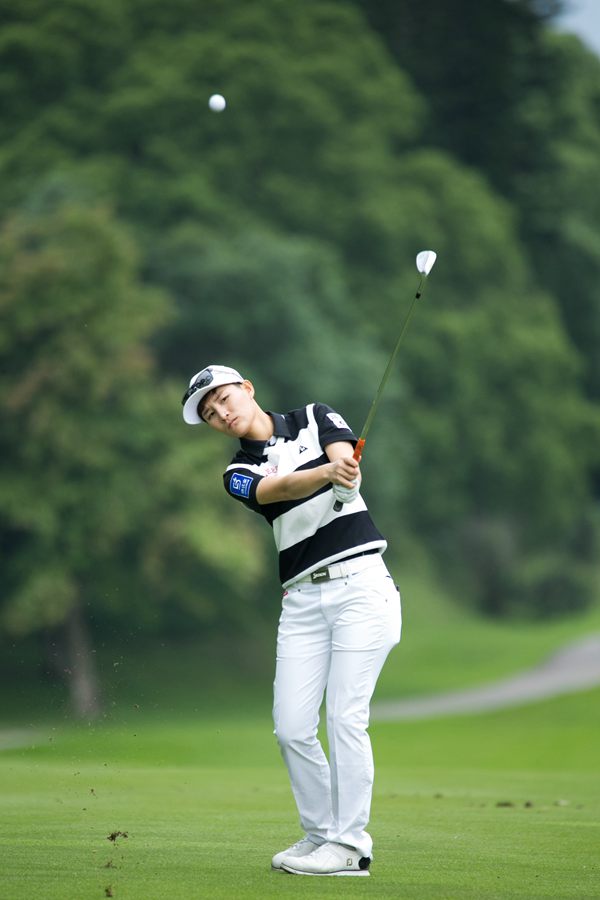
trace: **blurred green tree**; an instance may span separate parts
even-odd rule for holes
[[[188,222],[168,232],[148,262],[147,275],[177,298],[178,312],[155,339],[164,370],[188,375],[206,360],[232,358],[244,372],[256,368],[264,400],[279,409],[288,404],[302,405],[309,400],[335,396],[352,416],[369,398],[369,388],[385,361],[371,334],[363,337],[361,319],[347,288],[342,261],[332,246],[308,237],[288,236],[261,227],[225,236]],[[361,360],[362,379],[349,379],[351,359]]]
[[[551,65],[542,40],[549,24],[564,6],[563,0],[489,0],[484,4],[476,0],[434,0],[424,5],[418,0],[381,0],[377,4],[365,0],[350,0],[362,9],[369,22],[389,48],[400,68],[409,74],[426,102],[428,111],[426,140],[469,165],[484,171],[497,187],[507,187],[513,172],[529,172],[537,168],[547,149],[546,140],[523,114],[524,107],[543,84]]]
[[[587,394],[596,402],[600,402],[600,296],[598,290],[600,275],[600,210],[595,187],[600,181],[600,59],[571,36],[547,34],[544,43],[550,64],[547,68],[545,89],[524,103],[523,115],[548,149],[539,165],[526,174],[513,174],[512,194],[521,211],[522,230],[540,284],[554,293],[558,300],[567,332],[582,355],[584,366],[584,386]]]
[[[582,399],[582,375],[591,378],[597,303],[591,298],[596,275],[594,203],[581,184],[595,173],[594,72],[591,63],[577,80],[577,53],[560,56],[569,86],[552,119],[554,50],[543,38],[548,3],[493,1],[484,12],[471,1],[422,7],[411,0],[396,4],[222,0],[175,0],[167,6],[150,0],[61,0],[51,8],[39,0],[10,5],[0,0],[6,26],[0,39],[0,92],[8,111],[0,126],[0,199],[5,209],[22,208],[35,220],[49,198],[75,198],[80,207],[109,205],[134,236],[141,255],[135,286],[162,286],[171,315],[130,337],[133,360],[144,350],[160,355],[160,379],[189,376],[218,352],[251,374],[267,403],[281,407],[321,398],[337,406],[358,430],[415,286],[414,254],[427,245],[440,255],[431,291],[417,315],[365,455],[365,486],[393,540],[410,525],[426,535],[469,527],[474,519],[509,520],[512,539],[552,532],[554,544],[570,546],[568,535],[589,512],[594,412]],[[209,440],[166,451],[174,436],[156,432],[159,407],[140,403],[121,412],[138,423],[139,445],[119,451],[148,472],[151,456],[163,464],[151,483],[164,531],[141,543],[133,526],[127,546],[136,571],[155,578],[157,610],[195,610],[203,621],[219,621],[218,599],[234,550],[219,537],[236,514],[208,491],[203,527],[192,497],[202,503],[198,481],[217,478],[222,461]],[[580,266],[579,313],[563,292],[562,314],[587,366],[581,371],[557,318],[554,283],[560,276],[568,284],[567,267]],[[553,172],[563,175],[557,195],[566,203],[572,181],[580,193],[559,225],[551,200]],[[195,459],[206,468],[188,493],[175,488]],[[225,94],[229,106],[221,116],[209,112],[206,100],[215,89]],[[154,384],[152,404],[167,403],[178,406],[175,390]],[[210,548],[201,560],[206,590],[200,603],[196,575],[199,548]],[[131,578],[128,597],[143,593],[146,582]],[[577,96],[577,115],[568,120],[568,92]],[[128,568],[115,546],[111,558],[122,574]],[[551,253],[545,251],[543,227],[552,228]],[[165,561],[169,552],[179,561],[171,578]],[[568,123],[563,144],[554,144],[563,119]],[[533,565],[521,582],[530,585],[540,568]],[[501,359],[493,340],[496,329],[504,339]],[[86,270],[95,289],[100,277],[93,268]],[[253,569],[249,557],[241,565],[251,581]],[[233,601],[230,615],[242,617],[242,606]],[[541,483],[528,484],[532,464]]]
[[[585,398],[582,388],[583,362],[564,332],[556,300],[538,289],[529,261],[516,237],[513,208],[493,195],[478,173],[461,171],[440,152],[406,155],[402,165],[403,180],[413,188],[412,208],[418,210],[441,254],[429,288],[418,309],[398,365],[404,378],[404,393],[397,409],[397,430],[409,433],[402,452],[406,475],[400,518],[440,549],[445,568],[452,559],[454,572],[474,570],[474,523],[481,523],[482,540],[492,545],[481,552],[503,554],[506,534],[515,553],[503,556],[504,580],[501,592],[489,566],[480,568],[476,590],[472,580],[468,589],[486,611],[500,614],[526,608],[529,594],[538,613],[544,609],[530,588],[541,567],[532,568],[517,601],[515,595],[524,558],[552,549],[562,559],[565,574],[590,563],[590,552],[574,539],[592,513],[592,475],[599,462],[600,414],[597,406]],[[594,582],[589,576],[585,592],[578,576],[578,605],[586,605],[593,596]],[[565,608],[576,603],[571,594],[564,593]],[[486,527],[486,522],[501,522],[501,530]],[[394,406],[384,403],[383,412]]]
[[[599,241],[600,218],[593,185],[600,179],[600,60],[575,37],[556,33],[548,26],[564,7],[562,0],[492,0],[484,5],[474,0],[437,0],[424,6],[418,0],[372,3],[354,0],[426,99],[425,139],[485,173],[492,183],[519,211],[515,222],[532,261],[539,284],[558,298],[568,332],[584,359],[584,388],[596,402],[600,396],[600,364],[597,349],[600,338],[600,305],[595,287],[600,275]]]
[[[17,637],[42,629],[58,630],[63,651],[56,662],[68,676],[74,707],[79,714],[94,715],[100,707],[88,623],[110,617],[119,624],[136,622],[151,628],[174,619],[173,609],[187,620],[210,622],[222,616],[219,591],[237,599],[260,576],[260,546],[250,538],[233,547],[225,538],[233,526],[230,511],[220,515],[216,479],[220,467],[208,443],[191,457],[191,448],[179,447],[174,439],[174,422],[183,426],[177,415],[178,391],[157,384],[144,339],[166,319],[165,295],[137,281],[137,260],[132,241],[107,210],[66,205],[50,211],[12,216],[5,224],[0,239],[0,308],[4,325],[0,339],[0,542],[3,560],[3,582],[0,600],[0,630]],[[213,470],[215,485],[196,477],[199,464]],[[199,568],[204,572],[204,584],[197,579]],[[224,618],[236,619],[234,608]],[[250,614],[246,603],[241,618]],[[244,534],[244,524],[234,526]]]

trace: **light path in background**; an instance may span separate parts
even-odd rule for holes
[[[544,663],[523,673],[480,687],[416,698],[372,703],[371,720],[384,721],[411,720],[461,714],[474,714],[509,707],[519,706],[561,695],[589,689],[600,685],[600,635],[592,635],[567,646],[554,654]]]
[[[34,733],[31,729],[27,730],[23,729],[0,729],[0,750],[26,747],[27,746],[34,746],[36,743],[37,733]]]
[[[510,707],[520,706],[565,694],[591,689],[600,685],[600,635],[591,635],[570,644],[553,654],[547,661],[528,671],[484,686],[457,691],[395,701],[382,701],[371,704],[371,717],[372,721],[390,721],[423,719],[443,716],[480,713]],[[36,734],[30,730],[18,729],[0,729],[0,750],[29,746],[36,744]]]

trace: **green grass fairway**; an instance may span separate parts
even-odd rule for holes
[[[98,900],[111,895],[119,900],[192,900],[196,898],[333,897],[342,896],[493,900],[548,898],[600,898],[600,784],[598,766],[600,690],[516,710],[482,716],[409,723],[381,723],[371,726],[377,769],[371,829],[375,842],[375,858],[370,879],[303,878],[270,872],[270,855],[299,837],[296,814],[268,715],[211,716],[194,723],[131,717],[127,721],[100,726],[52,728],[30,735],[27,747],[6,749],[0,753],[2,900]]]

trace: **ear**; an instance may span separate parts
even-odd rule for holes
[[[254,398],[255,394],[255,390],[253,385],[251,381],[246,379],[239,386],[248,393],[251,398]]]

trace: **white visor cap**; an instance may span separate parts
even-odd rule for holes
[[[184,421],[189,424],[204,424],[204,420],[199,416],[198,406],[204,397],[211,391],[220,386],[235,383],[241,383],[245,380],[238,371],[230,367],[219,365],[209,365],[199,372],[190,380],[189,387],[182,399]]]

